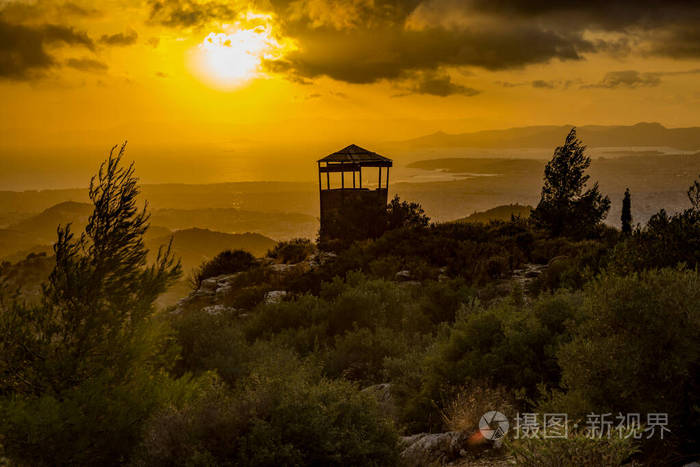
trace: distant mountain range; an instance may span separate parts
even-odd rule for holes
[[[566,135],[574,125],[563,125],[559,126],[535,126],[454,134],[440,132],[400,142],[398,145],[402,147],[421,148],[433,147],[438,148],[461,147],[484,148],[552,148],[561,145]],[[578,136],[590,147],[667,147],[683,150],[700,150],[700,127],[678,128],[667,128],[658,123],[639,123],[631,126],[605,126],[593,125],[577,127]]]
[[[512,217],[528,218],[533,210],[532,206],[516,204],[512,204],[494,207],[485,211],[476,212],[464,218],[456,220],[455,222],[462,222],[473,223],[478,222],[483,223],[487,223],[491,221],[510,221]]]
[[[198,214],[197,210],[183,211],[182,217],[178,215],[178,210],[168,210],[160,217],[154,212],[154,218],[164,221],[169,226],[151,225],[145,236],[146,246],[155,253],[160,245],[167,245],[172,236],[175,255],[181,257],[185,271],[197,266],[204,260],[209,259],[221,251],[228,249],[244,249],[256,256],[262,256],[277,242],[271,238],[259,233],[228,233],[202,228],[192,228],[200,225],[225,227],[233,230],[241,226],[254,227],[250,221],[251,217],[260,224],[282,223],[280,228],[290,229],[302,222],[309,229],[315,220],[311,216],[295,215],[265,216],[259,213],[250,213],[232,209],[204,210]],[[0,229],[0,260],[18,261],[30,253],[42,252],[51,254],[51,245],[55,242],[57,226],[71,224],[73,232],[79,234],[85,228],[93,208],[91,204],[67,201],[48,208],[36,215],[28,217],[4,229]],[[218,215],[219,221],[217,225],[216,219]]]
[[[262,235],[253,233],[231,234],[196,228],[176,231],[172,234],[161,237],[152,238],[146,241],[146,245],[149,249],[152,256],[156,254],[160,246],[167,245],[172,235],[173,241],[173,250],[176,256],[181,258],[183,268],[186,273],[193,268],[198,266],[204,261],[212,258],[221,251],[228,250],[242,249],[248,251],[257,257],[264,256],[277,242]]]

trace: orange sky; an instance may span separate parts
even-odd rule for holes
[[[67,1],[0,0],[0,96],[2,100],[0,150],[0,189],[77,185],[92,171],[109,146],[127,138],[144,182],[183,181],[198,182],[267,179],[304,179],[308,162],[352,142],[370,147],[381,142],[406,139],[437,131],[458,132],[541,124],[627,124],[654,120],[670,127],[699,125],[700,34],[696,32],[700,9],[691,2],[607,1],[535,3],[515,0],[318,1],[135,0]],[[284,170],[265,170],[274,163]]]

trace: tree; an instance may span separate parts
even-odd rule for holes
[[[584,192],[584,188],[589,178],[585,173],[591,164],[591,159],[585,155],[585,147],[577,137],[575,127],[567,135],[564,145],[556,148],[553,158],[545,167],[545,182],[542,190],[541,199],[537,207],[533,212],[532,218],[536,225],[547,230],[554,236],[570,235],[575,236],[581,236],[588,233],[605,218],[610,207],[610,201],[608,197],[603,197],[599,191],[597,182],[590,188]]]
[[[689,188],[687,192],[687,195],[691,203],[693,209],[700,212],[700,180],[696,180]]]
[[[168,393],[171,380],[160,369],[174,357],[166,352],[169,340],[154,317],[154,301],[180,274],[181,268],[168,247],[160,249],[154,263],[149,266],[143,236],[149,226],[147,207],[137,208],[138,187],[133,165],[121,166],[126,144],[117,149],[116,145],[90,184],[89,195],[94,207],[84,232],[77,239],[68,225],[57,229],[57,240],[54,246],[55,264],[39,305],[31,306],[15,303],[0,311],[0,431],[6,435],[4,443],[9,456],[21,464],[116,464],[122,462],[139,439],[141,423]]]
[[[622,226],[622,232],[625,234],[631,234],[632,230],[631,197],[629,188],[627,188],[624,195],[622,206],[621,220]]]

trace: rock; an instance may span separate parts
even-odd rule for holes
[[[395,275],[395,279],[401,281],[407,281],[411,279],[411,272],[408,270],[404,270],[397,272]]]
[[[270,269],[275,272],[280,273],[285,273],[294,268],[295,266],[296,265],[288,264],[274,264],[269,266]]]
[[[208,314],[213,315],[218,315],[222,314],[226,312],[235,312],[236,310],[235,308],[229,307],[223,305],[218,304],[214,305],[207,306],[202,308],[202,311]]]
[[[202,291],[203,292],[214,292],[216,289],[218,285],[218,281],[216,277],[211,277],[213,278],[208,278],[202,281],[197,291],[198,292]]]
[[[391,390],[392,386],[391,383],[381,383],[364,388],[361,392],[368,393],[372,395],[377,401],[381,412],[388,418],[398,423],[398,417],[396,403]]]
[[[690,463],[686,464],[682,467],[700,467],[700,463],[696,462],[692,462]]]
[[[563,255],[559,255],[561,256],[556,256],[550,259],[547,265],[549,267],[556,264],[557,263],[561,263],[569,259],[569,256]]]
[[[219,286],[214,293],[218,296],[222,296],[227,294],[234,288],[230,285],[221,285],[223,286]]]
[[[277,303],[281,302],[283,298],[287,295],[287,291],[281,290],[276,290],[274,291],[270,291],[265,294],[264,301],[266,304]]]
[[[450,461],[460,456],[460,451],[462,451],[466,443],[466,438],[464,434],[460,432],[448,432],[444,433],[422,433],[401,438],[401,442],[404,447],[401,453],[401,458],[406,465],[412,466],[439,465]]]

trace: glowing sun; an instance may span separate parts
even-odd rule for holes
[[[204,82],[221,89],[234,89],[243,85],[262,74],[262,63],[264,59],[271,59],[279,56],[282,48],[272,34],[270,26],[258,26],[251,29],[236,29],[227,33],[211,33],[195,48],[192,59],[193,70]]]

